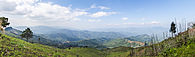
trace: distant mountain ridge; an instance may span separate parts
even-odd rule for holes
[[[99,31],[112,32],[119,32],[123,33],[130,32],[138,35],[141,34],[149,34],[153,33],[158,34],[166,31],[170,29],[165,27],[161,27],[155,26],[157,27],[134,27],[120,28],[99,28],[89,30],[91,31]]]
[[[39,43],[38,38],[41,38],[41,44],[47,45],[54,46],[61,48],[73,47],[86,46],[94,48],[104,48],[113,47],[111,48],[115,47],[124,46],[128,47],[130,46],[134,47],[143,46],[143,44],[139,44],[144,42],[149,40],[150,40],[150,39],[149,35],[146,34],[134,36],[130,36],[124,35],[120,33],[112,32],[100,32],[84,31],[79,31],[73,30],[63,29],[61,33],[55,33],[57,32],[52,33],[42,34],[35,34],[33,38],[29,40],[31,41],[29,42],[34,42]],[[19,36],[22,32],[22,31],[15,29],[11,27],[8,27],[5,29],[7,33],[7,35],[12,36],[18,38],[22,38]],[[128,42],[130,41],[134,41],[132,43]],[[25,40],[24,38],[23,40]],[[115,44],[112,44],[113,43]]]
[[[44,37],[45,38],[53,40],[66,41],[75,41],[89,39],[105,38],[122,38],[132,36],[127,34],[116,32],[97,32],[93,31],[81,30],[74,30],[68,29],[56,28],[45,26],[37,26],[35,27],[30,27],[35,34],[36,32],[36,34]],[[23,27],[18,27],[18,29],[23,30],[20,28],[25,28]],[[133,35],[132,32],[131,34]]]
[[[45,38],[37,35],[33,35],[33,38],[29,39],[29,42],[34,43],[38,43],[51,46],[58,47],[63,43],[59,41],[56,41],[48,39]],[[7,27],[6,29],[5,27],[6,35],[18,38],[26,41],[26,39],[20,37],[19,35],[23,34],[22,33],[22,31],[15,29],[11,27]],[[40,43],[38,39],[38,38],[40,38]]]

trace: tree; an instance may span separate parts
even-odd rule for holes
[[[5,32],[4,28],[8,26],[10,23],[8,22],[8,18],[2,17],[0,17],[0,29],[4,35],[5,33]]]
[[[195,22],[192,26],[193,29],[195,26]]]
[[[171,24],[170,32],[172,33],[172,38],[173,36],[176,32],[176,25],[173,21]]]
[[[147,46],[148,45],[146,41],[145,40],[144,46]]]
[[[40,44],[40,37],[38,39]]]
[[[33,37],[33,32],[29,29],[31,28],[28,28],[24,30],[20,36],[23,38],[26,38],[27,39],[27,43],[29,39]]]

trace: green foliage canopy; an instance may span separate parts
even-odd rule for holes
[[[176,33],[176,25],[173,21],[171,24],[170,32],[175,33]]]
[[[23,38],[26,38],[28,42],[28,38],[29,39],[33,37],[33,32],[29,29],[31,28],[28,28],[24,30],[20,36]]]
[[[5,33],[4,28],[10,24],[8,21],[8,18],[2,17],[0,17],[0,29],[4,35]]]
[[[9,25],[11,23],[8,22],[8,18],[2,17],[0,17],[0,21],[2,22],[1,25],[3,27],[5,27]]]

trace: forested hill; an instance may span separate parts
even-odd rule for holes
[[[101,49],[104,48],[110,48],[122,46],[129,47],[129,46],[136,47],[143,46],[143,44],[142,43],[144,43],[146,41],[150,40],[150,36],[145,34],[141,35],[134,36],[122,38],[125,36],[120,34],[115,33],[107,32],[103,33],[105,32],[95,32],[89,35],[88,31],[87,33],[86,31],[85,34],[81,33],[83,36],[84,37],[89,37],[87,36],[93,37],[92,39],[87,39],[88,38],[81,40],[83,38],[77,38],[78,36],[77,34],[79,33],[78,31],[74,33],[77,33],[75,34],[70,32],[71,33],[66,32],[66,34],[60,33],[58,33],[51,35],[48,36],[48,34],[40,35],[36,35],[38,34],[33,35],[33,38],[29,39],[29,42],[34,43],[38,43],[51,46],[61,48],[73,47],[88,46],[88,47]],[[16,29],[11,27],[7,27],[6,29],[5,27],[6,35],[18,38],[19,39],[25,40],[26,42],[26,39],[25,38],[21,38],[22,31]],[[141,46],[140,43],[128,42],[130,41],[137,41],[142,42]],[[67,39],[71,40],[75,40],[73,41],[67,41]],[[107,34],[107,36],[106,36],[101,34]],[[99,35],[101,37],[97,38],[99,37],[95,37]],[[75,35],[73,37],[72,33],[73,34]],[[111,38],[108,36],[112,36]],[[111,35],[116,35],[114,36]],[[39,40],[40,37],[40,42]],[[95,38],[94,40],[93,38],[94,38]],[[95,36],[92,36],[93,35]],[[120,38],[119,36],[120,35]],[[76,40],[78,41],[75,41]]]

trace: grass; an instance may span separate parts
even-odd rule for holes
[[[34,43],[34,44],[28,42],[15,38],[5,35],[2,35],[0,38],[0,56],[2,57],[4,56],[11,57],[9,56],[14,57],[39,57],[37,56],[42,57],[79,57],[77,56],[89,57],[103,55],[101,54],[104,54],[99,51],[95,49],[91,48],[73,48],[69,50],[70,49],[61,49],[48,46]]]
[[[173,38],[169,38],[159,43],[147,46],[135,48],[131,49],[132,48],[126,49],[129,47],[123,48],[120,47],[116,48],[110,49],[107,51],[104,52],[107,53],[107,57],[120,57],[118,56],[127,57],[152,57],[150,56],[159,57],[191,57],[195,56],[195,36],[193,37],[194,36],[189,37],[188,32],[184,32],[184,33],[177,36]],[[113,51],[113,50],[117,50],[118,51]]]
[[[79,55],[83,57],[104,57],[103,53],[104,55],[104,53],[96,49],[92,48],[81,48],[78,47],[74,48],[66,49],[66,51],[67,51],[78,54]]]
[[[188,40],[185,45],[180,46],[182,47],[169,48],[165,50],[163,50],[165,51],[161,54],[165,56],[178,57],[191,57],[195,56],[195,38],[191,38],[193,39],[188,39]]]
[[[31,43],[12,37],[5,35],[1,35],[0,38],[0,56],[3,57],[152,57],[150,56],[159,57],[191,57],[195,56],[195,36],[190,38],[187,32],[184,32],[184,34],[179,35],[173,38],[169,38],[159,43],[147,46],[135,48],[127,47],[120,47],[116,48],[99,50],[92,48],[73,47],[65,49],[61,49],[49,46],[39,44],[35,43]]]

